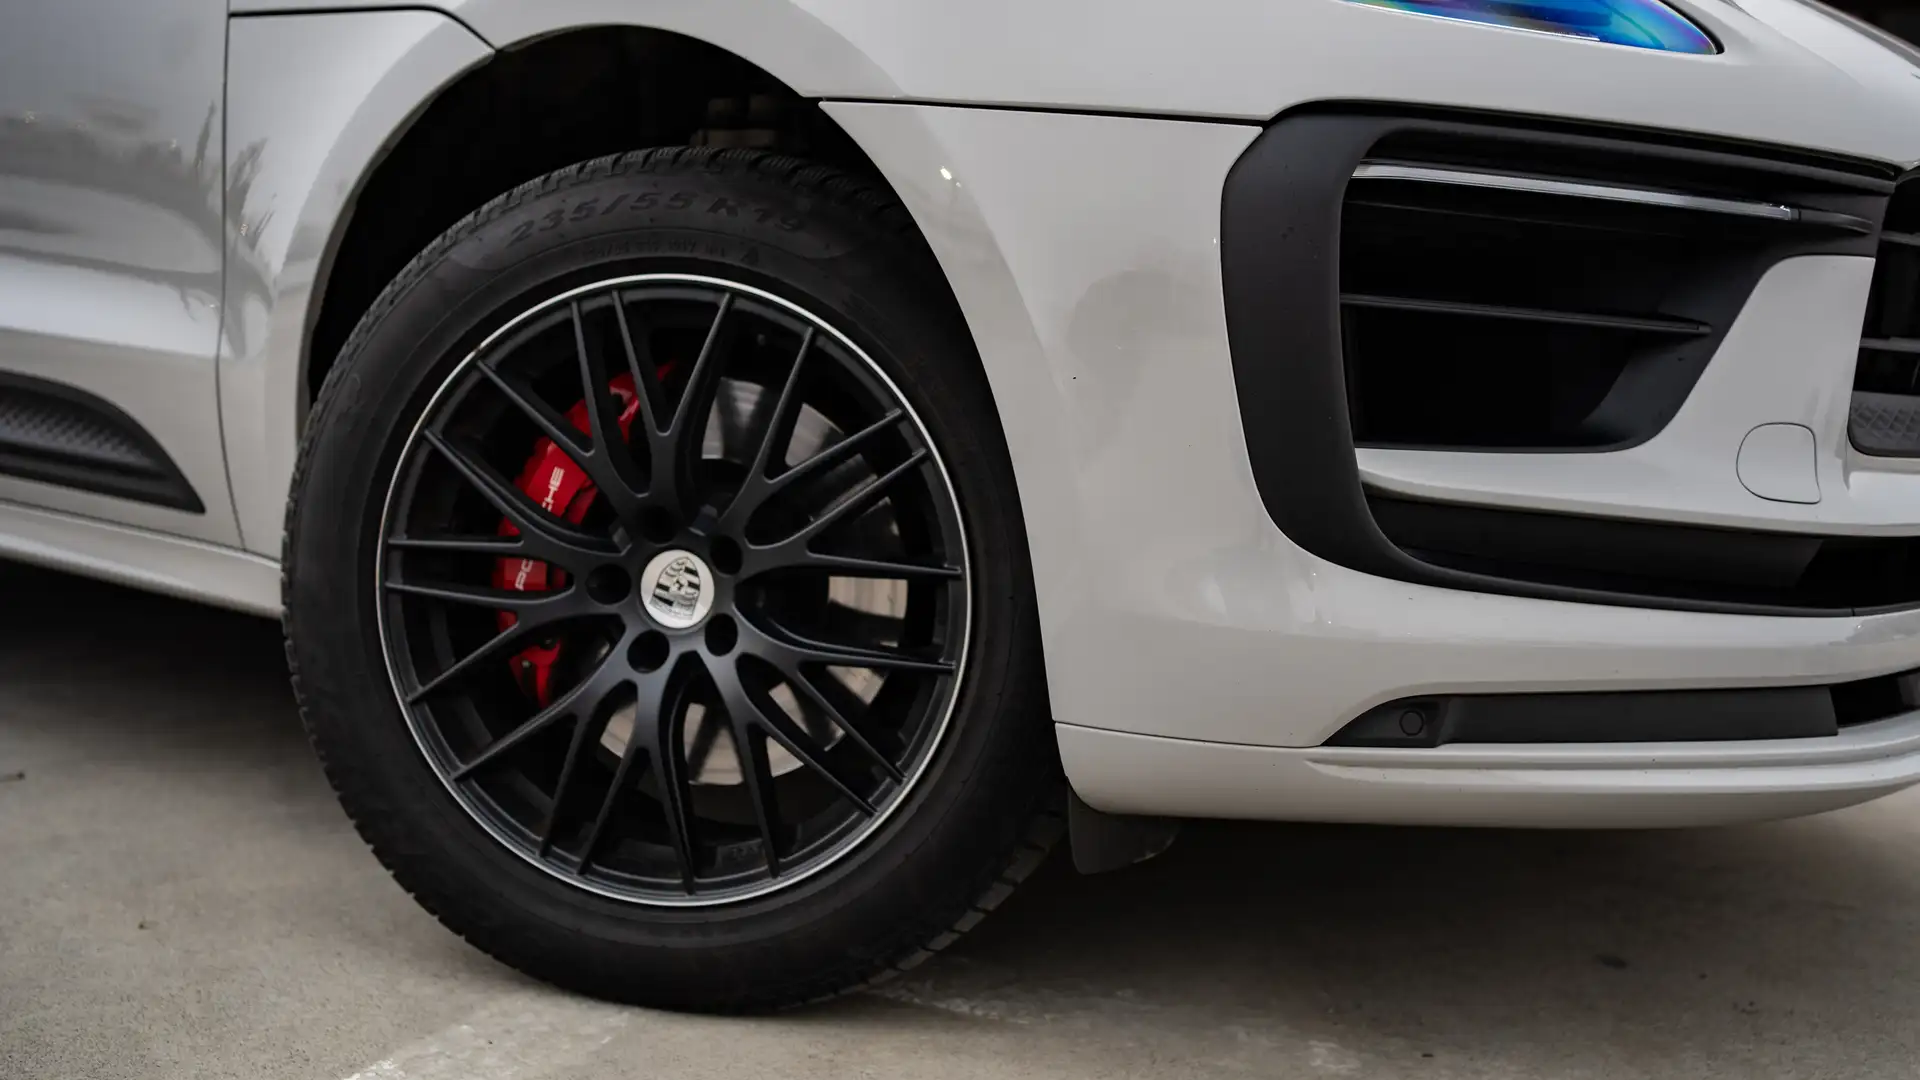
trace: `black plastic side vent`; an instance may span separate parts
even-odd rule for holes
[[[1790,253],[1838,245],[1870,251],[1876,201],[1742,164],[1668,160],[1589,147],[1570,148],[1463,131],[1446,138],[1418,130],[1391,133],[1371,147],[1345,192],[1340,255],[1344,349],[1353,437],[1361,445],[1487,450],[1613,450],[1646,441],[1675,415],[1764,270]]]
[[[1719,581],[1712,554],[1687,563],[1697,582],[1648,573],[1583,543],[1584,566],[1536,562],[1550,544],[1509,550],[1505,522],[1443,523],[1451,551],[1376,515],[1361,478],[1355,444],[1575,452],[1616,448],[1656,433],[1682,405],[1711,350],[1771,264],[1805,254],[1872,256],[1896,177],[1880,166],[1683,135],[1426,111],[1401,116],[1357,105],[1289,113],[1256,138],[1229,173],[1223,192],[1221,248],[1225,310],[1235,385],[1253,478],[1269,517],[1299,547],[1351,570],[1430,586],[1564,601],[1746,614],[1838,616],[1920,606],[1920,539],[1890,544],[1830,537],[1797,538],[1784,546],[1729,537],[1760,579]],[[1521,268],[1541,265],[1513,237],[1566,235],[1579,254],[1559,276],[1519,272],[1488,252],[1518,252]],[[1406,169],[1465,171],[1505,179],[1501,185],[1462,182],[1408,181]],[[1421,236],[1360,220],[1401,215],[1430,226]],[[1675,274],[1646,252],[1678,249],[1686,272]],[[1648,535],[1651,551],[1675,538]]]
[[[1397,700],[1366,711],[1327,741],[1328,746],[1399,748],[1428,748],[1451,744],[1566,744],[1696,742],[1829,737],[1848,727],[1890,718],[1920,708],[1920,673],[1910,672],[1833,685],[1727,690],[1435,696]]]
[[[205,506],[168,455],[145,429],[121,410],[100,398],[66,385],[13,373],[0,372],[0,474],[163,506],[192,513],[204,513]]]
[[[1891,201],[1880,243],[1863,331],[1850,418],[1850,435],[1853,445],[1864,454],[1893,457],[1920,457],[1920,175],[1901,184]]]
[[[1430,565],[1543,586],[1610,594],[1628,601],[1658,602],[1680,599],[1753,613],[1846,615],[1904,608],[1920,603],[1920,538],[1831,536],[1727,529],[1415,501],[1369,492],[1369,506],[1381,530],[1398,547]]]

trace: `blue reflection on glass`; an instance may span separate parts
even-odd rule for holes
[[[1713,54],[1719,50],[1707,33],[1659,0],[1351,0],[1355,3],[1453,19],[1584,38],[1607,43],[1688,54]]]

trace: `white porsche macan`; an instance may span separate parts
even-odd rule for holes
[[[707,1010],[760,1010],[835,995],[926,959],[975,925],[1063,838],[1088,871],[1151,856],[1184,817],[1550,827],[1701,825],[1837,809],[1920,782],[1920,178],[1920,66],[1900,41],[1811,0],[434,0],[405,4],[284,0],[65,0],[7,13],[0,35],[0,553],[283,619],[299,702],[329,777],[360,831],[406,890],[474,945],[547,980],[621,1001]]]

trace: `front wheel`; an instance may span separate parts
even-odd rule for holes
[[[929,258],[897,206],[846,175],[769,155],[671,149],[585,163],[504,195],[436,240],[381,296],[344,349],[315,408],[296,477],[284,562],[289,654],[307,727],[348,813],[397,880],[456,932],[508,963],[564,986],[640,1004],[725,1011],[774,1007],[841,993],[920,960],[972,925],[1036,865],[1060,827],[1033,596],[1011,469],[984,379]]]

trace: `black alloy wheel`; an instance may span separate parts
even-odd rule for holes
[[[799,307],[743,284],[679,273],[598,281],[548,300],[500,329],[448,377],[403,453],[388,502],[380,584],[386,661],[414,737],[448,789],[497,839],[550,873],[597,892],[650,903],[712,903],[738,899],[814,872],[854,846],[900,804],[942,736],[964,661],[969,605],[965,536],[945,470],[920,424],[886,376],[851,343]],[[577,525],[537,502],[511,478],[541,439],[556,445],[590,479],[590,509]],[[513,658],[534,648],[553,651],[564,668],[535,701],[511,679]],[[557,584],[535,592],[490,583],[502,561]]]
[[[665,148],[587,162],[518,187],[449,228],[392,280],[341,350],[313,407],[295,470],[283,564],[288,656],[304,722],[343,807],[395,880],[452,930],[506,964],[574,990],[649,1006],[731,1012],[787,1007],[850,991],[911,967],[961,938],[1034,870],[1065,826],[1020,497],[985,370],[933,255],[886,189],[829,168],[758,152]]]

